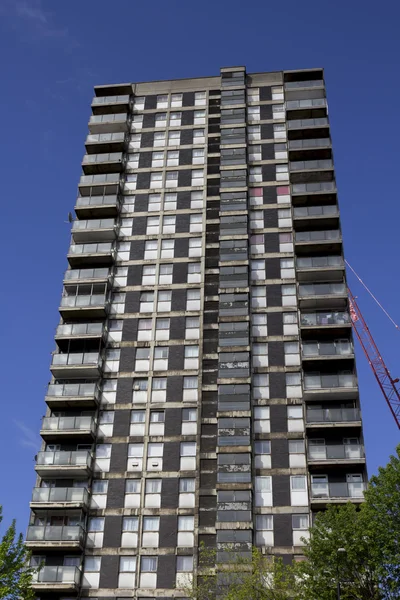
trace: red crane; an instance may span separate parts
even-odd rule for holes
[[[350,311],[353,328],[362,347],[392,414],[396,422],[400,430],[400,393],[397,387],[398,378],[393,379],[383,359],[373,338],[351,291],[348,288]]]

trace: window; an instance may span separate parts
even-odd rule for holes
[[[139,153],[128,154],[128,168],[133,169],[137,169],[139,164]]]
[[[177,194],[175,193],[165,193],[164,196],[164,209],[165,211],[172,210],[176,210],[177,200]]]
[[[172,284],[173,264],[160,264],[159,271],[159,276],[158,283],[161,284]]]
[[[286,164],[277,164],[276,167],[276,180],[279,181],[287,181],[289,180],[289,176],[288,165]]]
[[[157,113],[155,116],[155,127],[166,127],[167,123],[167,113]]]
[[[87,556],[85,557],[84,570],[86,572],[99,572],[101,567],[101,557],[99,556]]]
[[[204,164],[204,149],[193,149],[192,152],[192,163],[195,164]]]
[[[154,348],[154,353],[153,370],[157,371],[158,370],[168,370],[168,364],[169,348],[166,346],[159,346]]]
[[[193,556],[178,556],[177,559],[176,568],[177,572],[191,572],[193,569]]]
[[[300,439],[302,440],[290,440],[288,441],[289,447],[289,454],[304,454],[305,452],[305,445],[304,440]]]
[[[187,516],[178,516],[178,524],[177,547],[194,547],[194,516]]]
[[[251,145],[248,150],[249,156],[248,154],[249,161],[258,161],[262,160],[261,145]]]
[[[265,267],[265,261],[263,260],[252,260],[251,263],[251,280],[254,281],[261,280],[265,280],[266,276]]]
[[[187,282],[190,283],[200,283],[201,279],[201,263],[196,263],[190,262],[192,263],[188,263],[188,271]]]
[[[152,152],[152,161],[151,166],[152,168],[159,167],[163,167],[164,163],[164,152]]]
[[[250,167],[249,170],[249,181],[252,183],[258,182],[262,182],[263,179],[262,174],[262,168],[261,166],[259,167]]]
[[[201,213],[197,214],[191,214],[190,217],[190,233],[197,233],[202,231],[202,220],[203,218]]]
[[[121,588],[133,589],[135,586],[135,582],[136,562],[137,560],[135,556],[121,556],[119,560],[119,568],[118,587]]]
[[[150,415],[149,436],[163,436],[164,432],[165,412],[163,411],[151,411]]]
[[[172,291],[170,290],[159,290],[158,292],[157,311],[160,312],[170,312],[171,310],[171,305]]]
[[[284,104],[277,104],[272,106],[273,119],[284,119],[285,117],[285,108]]]
[[[160,211],[161,207],[161,195],[159,194],[149,194],[148,201],[148,211],[151,212],[156,212]]]
[[[283,313],[283,333],[285,336],[294,335],[298,335],[298,325],[297,312],[291,312],[287,313]]]
[[[127,479],[125,485],[125,499],[124,504],[125,508],[137,508],[140,506],[140,502],[141,480],[139,479]]]
[[[197,431],[197,409],[193,408],[183,408],[182,411],[182,422],[181,435],[196,435]]]
[[[155,265],[143,265],[142,270],[142,285],[154,285],[156,281],[155,275],[156,271],[156,269]]]
[[[199,339],[200,335],[200,321],[199,317],[187,317],[185,321],[185,339]]]
[[[196,92],[195,95],[195,103],[194,101],[195,106],[202,106],[206,105],[206,98],[207,96],[206,92]]]
[[[300,351],[298,342],[284,342],[285,366],[296,366],[300,365]]]
[[[256,476],[255,479],[255,506],[259,507],[266,506],[272,506],[272,480],[271,476]]]
[[[280,159],[287,160],[288,156],[287,149],[287,144],[285,143],[276,143],[278,144],[274,144],[274,155],[276,160]]]
[[[198,377],[191,377],[185,376],[183,379],[183,401],[193,402],[197,402],[198,398]]]
[[[146,415],[144,410],[132,410],[131,415],[130,436],[145,436],[145,427]]]
[[[178,172],[174,171],[168,171],[167,173],[166,171],[166,176],[165,187],[169,188],[178,186]]]
[[[303,410],[302,405],[287,406],[288,426],[288,432],[300,432],[304,431]]]
[[[297,304],[296,289],[296,285],[284,284],[281,286],[282,292],[282,305],[285,306],[296,306]]]
[[[170,115],[170,121],[169,123],[170,127],[177,127],[181,125],[182,112],[171,112]]]
[[[132,120],[131,131],[135,131],[142,128],[143,120],[143,115],[135,114],[137,115],[134,115]]]
[[[254,409],[254,433],[270,433],[270,410],[269,406],[255,406]]]
[[[137,534],[139,525],[139,521],[138,517],[124,517],[122,521],[122,526],[121,547],[131,547],[136,548],[138,544],[138,536]]]
[[[271,88],[272,94],[272,100],[283,100],[284,98],[283,87],[281,86],[276,86]]]
[[[260,469],[271,469],[271,445],[269,439],[264,441],[256,441],[254,445],[255,459],[255,468]]]
[[[146,379],[135,379],[133,383],[133,394],[132,403],[147,403],[147,398],[148,380]]]
[[[148,313],[148,312],[152,313],[154,308],[154,292],[142,292],[140,295],[139,312],[142,313]]]
[[[252,308],[265,308],[267,305],[266,291],[266,287],[264,286],[253,286],[251,289],[251,298]]]
[[[252,362],[252,367],[268,367],[268,343],[253,343]]]
[[[260,100],[259,88],[248,88],[247,91],[247,98],[248,102],[259,102]]]
[[[179,146],[180,144],[180,138],[181,132],[179,131],[169,131],[168,136],[168,146]]]
[[[277,204],[281,203],[290,204],[290,190],[289,186],[281,186],[276,188],[277,192]]]
[[[160,518],[152,516],[143,516],[142,541],[142,547],[158,547],[159,543],[159,534]]]
[[[152,339],[152,320],[150,319],[139,319],[138,322],[138,341],[148,341]]]
[[[280,124],[275,124],[273,125],[273,129],[274,139],[286,140],[286,127],[284,123]]]
[[[253,107],[248,107],[247,110],[247,114],[248,122],[260,121],[260,108],[259,106],[255,106]]]
[[[255,125],[257,126],[250,126],[247,128],[248,140],[249,141],[257,141],[261,140],[261,129],[259,125]]]
[[[156,132],[154,133],[154,137],[153,146],[156,147],[164,147],[165,145],[166,132],[164,131],[162,132]]]
[[[176,216],[169,216],[171,215],[165,216],[164,214],[163,221],[163,226],[162,233],[164,234],[175,233],[176,220]]]
[[[153,377],[152,381],[151,398],[151,403],[160,402],[166,402],[166,397],[167,379],[162,377]]]
[[[279,233],[279,251],[282,252],[293,252],[293,237],[291,232],[287,232],[285,233]]]
[[[199,369],[199,346],[194,346],[184,346],[184,369]]]
[[[163,455],[164,443],[157,443],[149,442],[147,449],[147,471],[161,471],[163,464],[163,458],[162,460]]]
[[[103,532],[104,530],[104,524],[105,520],[104,517],[93,517],[88,519],[88,527],[87,531],[90,532]]]
[[[288,398],[300,398],[302,395],[301,381],[301,377],[300,373],[286,373],[286,393]]]
[[[146,479],[145,492],[145,508],[159,508],[161,504],[161,500],[162,480],[160,479]]]
[[[179,151],[171,150],[170,149],[167,153],[167,166],[178,166],[179,164]]]
[[[278,227],[292,227],[291,211],[290,209],[279,209],[278,212]]]
[[[125,189],[128,190],[134,190],[136,189],[137,179],[137,174],[128,174],[127,176],[126,174],[125,185]]]
[[[180,447],[180,470],[196,470],[196,442],[181,442]]]
[[[168,95],[158,95],[157,98],[157,102],[156,107],[157,109],[164,108],[168,108]]]
[[[141,144],[141,134],[133,134],[130,136],[129,149],[129,150],[134,149],[139,149]]]
[[[273,515],[256,515],[256,546],[273,546],[274,543],[273,538]]]
[[[188,289],[187,292],[186,310],[189,311],[196,311],[200,310],[201,306],[201,294],[200,289]]]
[[[305,545],[301,538],[309,539],[309,533],[308,531],[309,527],[309,514],[300,514],[298,515],[292,515],[293,542],[294,546]]]
[[[162,172],[152,172],[150,176],[150,188],[161,188],[162,186]]]
[[[267,314],[259,313],[261,314],[256,313],[252,315],[252,335],[255,337],[265,337],[268,335],[267,322]]]
[[[303,491],[306,490],[306,477],[304,476],[291,476],[290,480],[291,482],[291,490],[299,491]]]
[[[194,129],[193,132],[193,143],[194,145],[201,144],[205,144],[205,130],[203,129]]]
[[[269,378],[267,374],[254,374],[253,377],[253,397],[256,399],[269,399]]]
[[[258,234],[260,235],[252,235],[250,238],[250,252],[255,255],[258,254],[263,254],[265,251],[264,239],[264,235],[262,234]]]
[[[173,258],[174,256],[174,240],[162,240],[161,243],[161,258]]]
[[[204,174],[203,170],[192,170],[191,175],[191,185],[192,187],[196,187],[203,186],[204,184]]]
[[[134,368],[135,371],[147,371],[149,370],[150,360],[150,348],[137,348],[136,351],[135,367]]]
[[[293,279],[295,276],[294,263],[294,259],[282,259],[280,260],[280,264],[281,278],[284,279]]]
[[[205,110],[196,110],[198,111],[194,111],[194,125],[205,125],[206,119],[206,115]]]
[[[200,238],[189,238],[189,257],[200,257],[202,253],[202,239]]]
[[[146,231],[146,235],[155,235],[159,233],[159,227],[160,219],[157,215],[157,217],[147,217]]]
[[[182,97],[183,95],[181,93],[171,94],[171,107],[181,107],[182,105]]]

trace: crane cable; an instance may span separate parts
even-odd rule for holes
[[[397,329],[399,330],[400,328],[394,320],[374,295],[364,282],[359,276],[346,259],[345,261],[346,265],[347,265],[359,281],[374,300],[388,318],[396,328]]]

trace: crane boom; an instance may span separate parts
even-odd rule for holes
[[[350,312],[353,328],[362,347],[388,405],[399,429],[400,429],[400,393],[396,385],[400,379],[393,379],[390,374],[365,321],[353,295],[350,289],[348,289],[349,296]]]

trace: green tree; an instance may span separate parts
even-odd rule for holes
[[[34,598],[34,593],[31,587],[32,577],[34,569],[27,567],[27,562],[29,558],[29,553],[23,542],[22,534],[16,535],[16,524],[14,520],[3,536],[0,541],[0,600],[30,600]],[[2,514],[2,508],[0,505],[0,525],[3,519]]]

